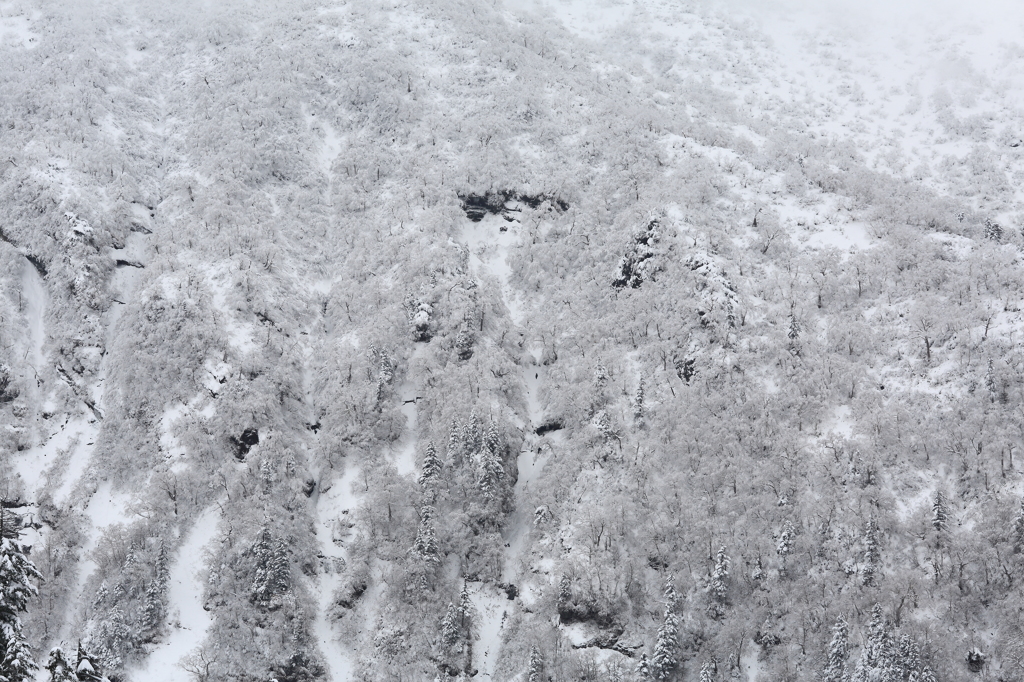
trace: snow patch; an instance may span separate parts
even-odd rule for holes
[[[220,512],[217,505],[212,505],[199,516],[183,542],[169,571],[167,636],[150,654],[142,668],[130,678],[150,682],[185,682],[190,677],[180,666],[180,661],[202,644],[208,629],[212,622],[212,617],[203,607],[204,585],[199,578],[204,566],[206,555],[205,549],[217,534]]]
[[[508,616],[510,604],[505,594],[493,587],[481,583],[468,590],[472,602],[476,612],[478,638],[473,644],[473,667],[479,670],[481,679],[492,679],[494,670],[502,644],[502,631]]]
[[[0,3],[0,46],[14,46],[29,49],[33,48],[38,41],[39,35],[31,30],[31,18],[24,15],[12,16],[8,15],[15,3]]]

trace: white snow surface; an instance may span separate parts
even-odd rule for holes
[[[23,13],[15,13],[19,10],[18,3],[10,2],[0,3],[0,46],[11,46],[29,49],[33,48],[38,39],[38,35],[31,30],[32,18]]]
[[[418,434],[418,413],[417,400],[420,396],[420,389],[415,380],[418,360],[424,357],[427,349],[427,344],[418,344],[408,362],[409,370],[404,381],[400,386],[398,391],[402,404],[401,410],[406,419],[406,424],[398,441],[394,443],[390,453],[390,460],[396,467],[400,475],[407,476],[415,473],[419,443]]]
[[[330,612],[335,592],[341,584],[343,575],[339,569],[348,558],[346,543],[352,533],[351,526],[360,497],[357,485],[359,467],[347,462],[343,475],[338,479],[332,482],[329,489],[318,494],[315,515],[315,525],[319,551],[322,556],[318,579],[317,612],[313,628],[319,648],[325,659],[329,678],[333,682],[346,682],[354,678],[354,655],[344,648],[333,627]]]
[[[469,250],[471,267],[479,280],[486,280],[492,278],[497,280],[504,301],[514,325],[522,325],[523,317],[522,302],[517,300],[509,282],[511,270],[508,260],[509,250],[521,241],[522,225],[518,222],[509,222],[498,216],[487,214],[480,222],[465,221],[461,237]],[[525,210],[518,202],[510,202],[509,207],[512,211]]]
[[[191,677],[180,665],[181,660],[200,646],[212,621],[212,617],[203,607],[204,585],[200,578],[205,564],[206,548],[217,534],[220,512],[217,505],[212,505],[199,516],[186,536],[169,570],[167,635],[148,656],[143,667],[128,677],[132,680],[151,682],[187,682]]]
[[[476,612],[478,638],[473,645],[473,667],[479,670],[480,679],[489,680],[493,678],[494,669],[502,646],[502,631],[513,605],[504,594],[492,586],[478,583],[467,590]]]

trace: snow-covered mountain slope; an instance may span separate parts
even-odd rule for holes
[[[1024,107],[1019,9],[828,4],[601,0],[118,4],[0,1],[0,473],[4,505],[24,516],[22,539],[44,579],[22,622],[40,664],[52,647],[86,651],[110,680],[356,680],[829,679],[1017,679],[1024,657],[1019,590],[1024,529],[1020,467],[1024,388],[1020,350]]]

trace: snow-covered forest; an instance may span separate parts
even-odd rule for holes
[[[0,680],[147,682],[714,681],[925,682],[1024,679],[1024,11],[1016,7],[674,0],[183,0],[0,0]]]

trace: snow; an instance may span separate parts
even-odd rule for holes
[[[31,30],[31,20],[29,16],[12,14],[16,7],[16,3],[10,2],[0,3],[0,46],[14,46],[32,49],[40,36]]]
[[[45,359],[43,351],[45,340],[45,328],[44,324],[47,299],[44,282],[39,274],[29,261],[25,259],[23,266],[22,288],[25,299],[25,313],[28,324],[30,346],[26,357],[37,378],[43,370]]]
[[[853,437],[855,425],[850,406],[846,405],[841,405],[834,408],[831,422],[827,426],[824,430],[834,432],[839,435],[848,440]]]
[[[461,236],[470,253],[470,264],[478,279],[483,280],[495,278],[499,284],[502,297],[509,311],[512,322],[517,325],[523,325],[523,316],[522,303],[516,300],[514,292],[509,283],[511,268],[508,262],[508,257],[510,249],[520,243],[522,226],[519,222],[509,222],[497,215],[487,214],[480,222],[474,222],[465,219]],[[509,202],[510,211],[524,211],[529,210],[516,202]]]
[[[331,125],[325,122],[321,121],[325,137],[323,146],[320,151],[320,159],[323,169],[329,174],[334,161],[341,152],[341,145],[342,139]]]
[[[502,645],[502,630],[507,618],[511,603],[504,594],[492,586],[479,583],[467,589],[476,613],[478,638],[473,645],[473,667],[479,670],[480,679],[491,680]]]
[[[130,499],[126,494],[113,492],[110,482],[103,482],[89,499],[84,512],[90,523],[82,546],[76,583],[68,601],[68,607],[64,610],[65,617],[57,640],[62,641],[71,641],[76,638],[71,636],[72,628],[76,627],[84,596],[85,586],[98,567],[92,558],[92,554],[106,529],[114,524],[125,523],[129,520],[126,511]]]
[[[336,569],[348,558],[345,542],[351,531],[349,526],[359,501],[359,495],[356,489],[360,468],[347,462],[344,474],[332,483],[329,489],[319,494],[316,499],[315,526],[319,553],[324,556],[318,580],[317,601],[317,612],[314,622],[314,633],[328,668],[329,679],[335,682],[346,682],[354,678],[354,656],[343,648],[331,622],[330,611],[335,593],[344,575]]]
[[[81,417],[69,422],[67,426],[56,436],[50,440],[40,453],[35,454],[32,459],[38,463],[40,454],[45,462],[51,452],[58,453],[58,462],[60,453],[70,456],[61,484],[53,493],[53,503],[61,507],[68,499],[75,486],[83,476],[91,459],[94,443],[99,430],[99,425],[95,420],[87,421]]]
[[[418,445],[418,413],[417,400],[420,396],[420,389],[414,380],[418,362],[426,356],[427,344],[418,344],[408,363],[409,370],[406,375],[405,381],[401,384],[398,391],[402,404],[401,410],[406,419],[406,424],[398,441],[393,445],[390,459],[397,469],[400,475],[407,476],[415,473],[416,468]]]
[[[203,607],[204,584],[200,579],[206,557],[205,549],[216,536],[220,517],[219,506],[213,505],[205,510],[196,520],[178,551],[169,571],[167,635],[148,656],[143,667],[128,679],[151,682],[187,682],[191,677],[178,663],[201,645],[213,618]]]
[[[743,653],[740,658],[740,666],[741,670],[745,671],[747,682],[757,682],[760,674],[760,663],[758,655],[759,647],[753,640],[748,640]]]
[[[228,296],[231,286],[230,264],[226,262],[207,268],[208,282],[212,291],[213,307],[221,314],[223,321],[221,327],[225,330],[228,342],[243,355],[256,350],[257,346],[254,339],[253,325],[244,323],[236,319],[232,310],[228,304]]]

